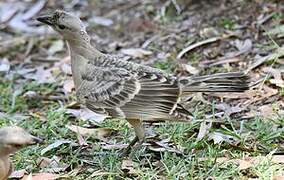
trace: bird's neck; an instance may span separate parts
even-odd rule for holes
[[[68,43],[69,53],[71,57],[71,64],[72,74],[75,86],[76,91],[82,82],[81,73],[84,72],[87,64],[90,60],[96,59],[96,56],[100,56],[102,53],[97,50],[91,44],[89,38],[85,37],[87,38],[76,38],[76,40],[67,40]],[[87,34],[84,35],[88,36]]]
[[[80,30],[82,31],[77,32],[74,36],[66,38],[66,39],[68,43],[69,49],[71,52],[71,57],[73,53],[74,54],[80,55],[86,58],[87,59],[92,59],[95,57],[93,56],[98,56],[102,54],[101,52],[91,45],[89,36],[85,30]]]
[[[81,73],[84,72],[88,62],[93,60],[97,57],[102,55],[103,54],[90,44],[90,38],[88,34],[87,34],[85,30],[81,30],[76,34],[74,34],[74,37],[70,37],[66,38],[66,39],[68,43],[69,53],[71,57],[71,64],[72,74],[75,86],[75,89],[79,89],[78,88],[82,82]]]

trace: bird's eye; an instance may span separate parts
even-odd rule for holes
[[[58,25],[58,27],[62,30],[66,28],[66,26],[62,25]]]

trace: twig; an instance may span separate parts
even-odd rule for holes
[[[209,61],[202,63],[202,66],[205,67],[210,67],[219,65],[223,64],[230,63],[240,62],[242,59],[235,57],[231,57],[233,58],[226,58],[218,59],[214,61]]]
[[[228,38],[234,35],[232,34],[228,34],[230,35],[226,35],[219,37],[214,37],[198,42],[189,46],[184,49],[179,53],[178,52],[177,59],[181,59],[183,55],[196,48],[204,45],[218,41],[224,39]]]

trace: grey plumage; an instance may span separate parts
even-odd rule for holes
[[[114,56],[103,54],[90,44],[90,38],[86,32],[85,28],[80,19],[64,11],[57,11],[50,15],[39,17],[38,20],[49,25],[55,30],[60,33],[67,42],[70,50],[72,70],[78,101],[97,113],[104,113],[114,117],[123,117],[134,126],[136,134],[141,142],[144,137],[144,132],[141,123],[143,121],[154,121],[158,120],[179,121],[186,121],[190,120],[191,115],[180,103],[180,97],[188,93],[197,92],[241,92],[248,89],[248,79],[246,75],[240,72],[232,73],[224,73],[195,77],[183,77],[179,78],[173,75],[170,75],[158,69],[122,60]]]

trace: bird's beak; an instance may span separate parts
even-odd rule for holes
[[[52,16],[46,15],[44,16],[37,17],[37,20],[45,24],[49,25],[53,25],[52,20],[53,19]]]
[[[44,141],[40,138],[33,136],[31,136],[30,146],[31,145],[38,144],[43,142]]]

